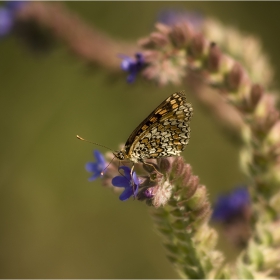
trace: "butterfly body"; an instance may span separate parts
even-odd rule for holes
[[[132,132],[127,141],[124,148],[113,154],[120,160],[129,160],[136,163],[139,162],[143,162],[147,159],[153,159],[162,157],[179,156],[184,149],[190,138],[190,128],[189,124],[193,113],[192,105],[186,101],[186,97],[184,92],[175,92],[160,104],[146,119],[142,121],[136,129]]]

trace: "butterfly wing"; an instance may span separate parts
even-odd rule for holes
[[[189,123],[193,113],[192,112],[193,110],[191,104],[187,103],[184,92],[176,92],[165,100],[143,121],[140,124],[132,133],[128,139],[125,146],[127,156],[134,161],[141,161],[144,159],[166,157],[180,154],[184,149],[190,137],[190,130]]]

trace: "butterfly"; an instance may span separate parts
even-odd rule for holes
[[[193,109],[191,104],[187,102],[184,91],[174,93],[166,99],[146,118],[145,118],[131,134],[127,140],[123,149],[114,153],[115,157],[120,160],[128,160],[137,163],[137,162],[144,163],[146,159],[155,159],[163,157],[179,156],[180,154],[188,143],[190,138],[190,121],[193,115]]]

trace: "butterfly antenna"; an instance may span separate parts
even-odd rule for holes
[[[87,140],[83,138],[78,135],[75,136],[80,140],[91,143],[92,144],[102,147],[108,149],[114,153],[116,151],[114,151],[108,147],[94,142]],[[105,170],[107,168],[106,166]]]

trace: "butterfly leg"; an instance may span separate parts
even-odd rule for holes
[[[135,165],[134,161],[130,172],[131,179],[133,183],[133,194],[134,200],[136,197],[134,185],[133,178],[133,174]]]
[[[142,161],[143,165],[147,165],[152,167],[157,174],[162,175],[162,173],[158,171],[156,167],[154,167],[156,166],[150,163],[146,162],[143,161],[143,163]]]

